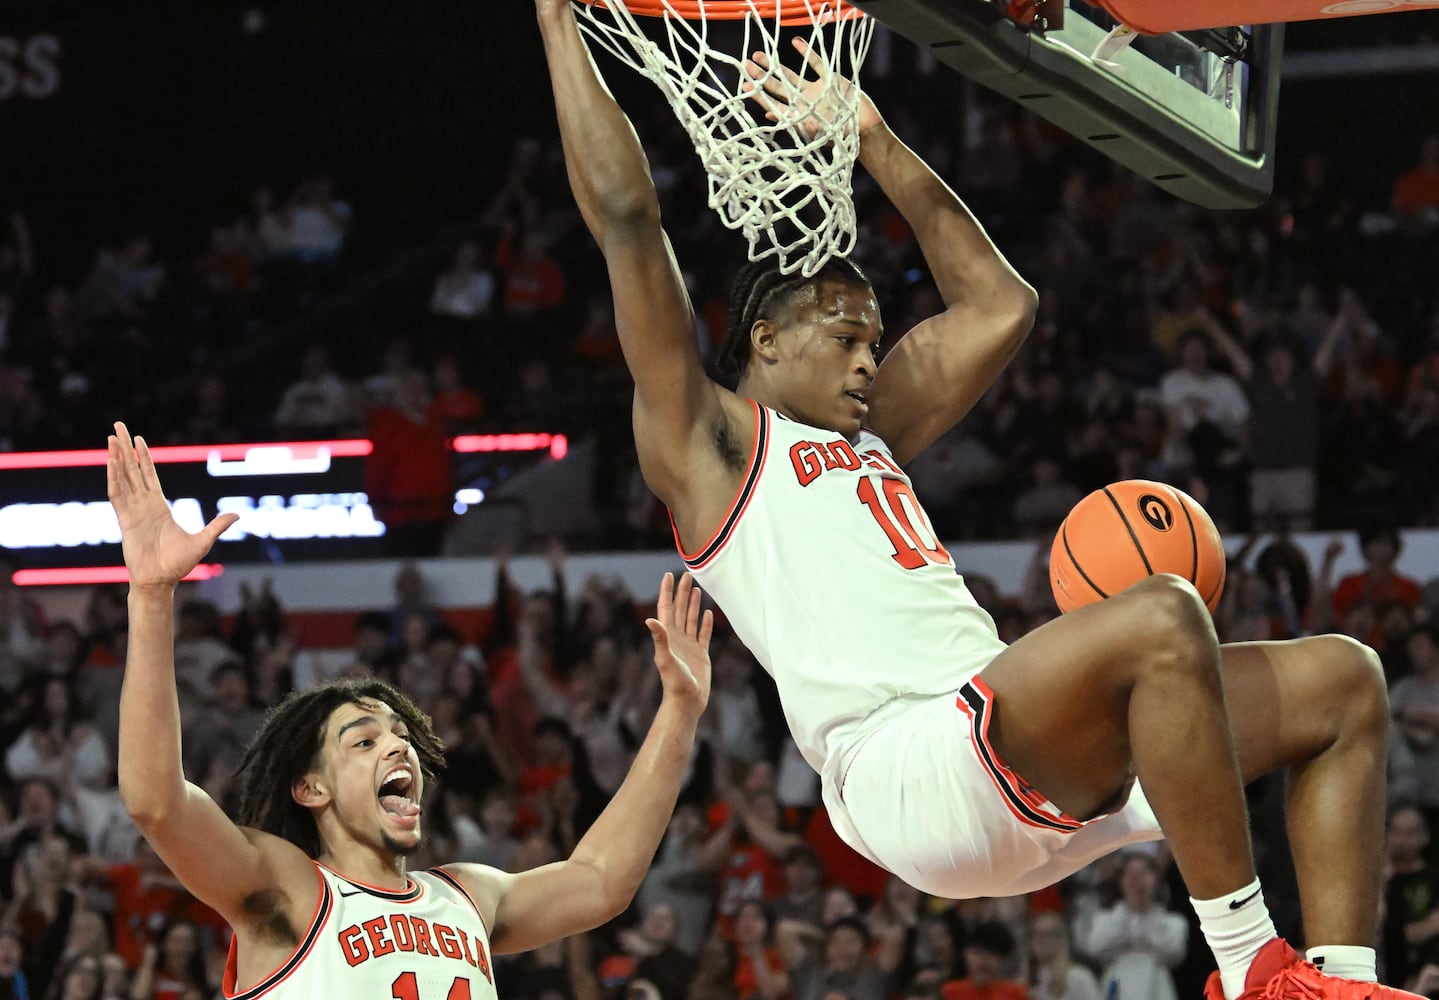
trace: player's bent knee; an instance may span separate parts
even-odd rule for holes
[[[1220,660],[1218,642],[1212,619],[1194,586],[1187,580],[1171,574],[1156,574],[1136,584],[1123,594],[1133,622],[1126,630],[1129,654],[1126,658],[1135,679],[1146,676],[1172,681],[1181,676],[1191,676],[1216,686],[1220,684]]]
[[[1134,584],[1130,591],[1137,593],[1144,592],[1169,595],[1176,600],[1180,599],[1197,601],[1202,608],[1203,602],[1193,584],[1183,577],[1172,573],[1155,573]]]
[[[1140,602],[1139,611],[1147,632],[1152,634],[1156,643],[1163,646],[1175,646],[1186,650],[1192,647],[1211,655],[1217,641],[1212,620],[1197,590],[1188,580],[1173,574],[1155,574],[1131,588],[1129,592]]]
[[[1322,644],[1323,655],[1328,666],[1324,672],[1332,684],[1338,684],[1352,722],[1387,735],[1389,712],[1388,688],[1381,660],[1376,652],[1366,644],[1345,635],[1326,635],[1315,637],[1314,642]]]

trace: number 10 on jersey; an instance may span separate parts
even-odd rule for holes
[[[949,564],[950,556],[938,539],[910,485],[903,480],[886,477],[866,476],[860,479],[857,489],[857,497],[869,510],[894,548],[892,558],[905,570],[917,569],[929,563]],[[876,478],[883,486],[876,490]]]

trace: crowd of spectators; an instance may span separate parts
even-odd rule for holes
[[[676,811],[649,875],[629,912],[610,926],[495,965],[502,997],[541,1000],[892,1000],[1086,1000],[1113,995],[1164,999],[1198,994],[1211,962],[1163,842],[1103,859],[1057,886],[1025,897],[952,901],[926,897],[862,859],[839,840],[819,802],[818,783],[787,735],[773,682],[723,625],[712,644],[713,692]],[[568,853],[617,788],[658,704],[660,691],[639,603],[613,575],[571,580],[559,541],[548,548],[549,585],[525,593],[513,584],[505,552],[495,559],[497,600],[480,625],[461,625],[431,602],[422,563],[399,563],[390,605],[357,613],[346,649],[312,649],[268,585],[244,589],[241,608],[230,618],[194,594],[180,595],[175,660],[187,775],[227,809],[235,809],[234,767],[268,707],[288,693],[338,676],[378,676],[397,684],[423,706],[448,748],[448,768],[426,788],[426,838],[411,868],[457,859],[521,869]],[[223,922],[175,881],[125,816],[115,783],[119,690],[128,636],[124,588],[95,587],[81,620],[50,620],[6,572],[0,575],[0,748],[5,766],[0,816],[0,997],[209,1000],[217,990],[229,934]],[[1385,529],[1364,534],[1365,569],[1334,580],[1337,540],[1314,570],[1287,535],[1268,536],[1246,570],[1238,553],[1215,624],[1224,640],[1271,638],[1335,628],[1376,645],[1391,681],[1394,710],[1380,966],[1387,981],[1435,989],[1439,981],[1439,860],[1429,834],[1439,813],[1439,579],[1422,584],[1395,571],[1396,535]],[[1275,776],[1250,787],[1258,864],[1280,932],[1302,941],[1302,922],[1283,827],[1283,779]],[[1056,614],[1044,583],[1039,545],[1025,592],[1005,597],[980,575],[967,581],[1010,641]]]

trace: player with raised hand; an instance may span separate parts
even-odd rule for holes
[[[348,680],[293,694],[271,711],[241,764],[242,811],[237,823],[183,774],[173,647],[173,591],[236,517],[222,514],[198,533],[185,532],[172,518],[146,444],[117,423],[109,440],[108,481],[131,580],[129,651],[121,700],[119,778],[122,800],[150,844],[185,886],[229,921],[235,931],[223,984],[228,997],[460,1000],[496,994],[489,954],[529,949],[603,923],[625,910],[645,873],[670,816],[710,685],[709,640],[714,622],[690,576],[665,576],[650,629],[663,691],[658,712],[622,786],[567,860],[512,874],[464,862],[415,873],[406,870],[405,857],[422,839],[424,781],[443,765],[443,749],[428,720],[405,695],[381,681]]]
[[[857,850],[927,893],[952,897],[1015,895],[1051,884],[1124,844],[1167,837],[1220,968],[1208,985],[1209,998],[1378,998],[1404,995],[1375,983],[1373,941],[1382,839],[1388,696],[1375,653],[1344,636],[1221,647],[1195,587],[1173,575],[1156,575],[1119,595],[1064,616],[1006,647],[933,531],[902,467],[964,416],[1010,360],[1031,327],[1037,300],[956,195],[890,129],[867,97],[858,109],[859,160],[912,229],[946,308],[904,334],[877,362],[882,322],[874,291],[854,263],[833,255],[808,278],[752,261],[734,282],[722,355],[739,379],[733,392],[707,378],[696,344],[692,309],[660,218],[659,201],[638,136],[598,76],[568,0],[535,0],[571,183],[581,213],[605,256],[621,344],[635,383],[633,419],[641,471],[671,512],[680,553],[777,684],[791,733],[822,781],[823,798],[838,833]],[[1277,769],[1288,770],[1289,836],[1299,877],[1311,965],[1276,936],[1254,869],[1242,783]],[[832,119],[813,95],[823,90],[755,53],[750,59],[751,94],[769,114],[809,134]]]

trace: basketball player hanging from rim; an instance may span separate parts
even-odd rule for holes
[[[1125,844],[1166,838],[1220,966],[1207,987],[1208,997],[1390,997],[1410,995],[1374,985],[1374,935],[1384,819],[1388,695],[1375,653],[1338,635],[1220,647],[1204,604],[1190,583],[1166,574],[1062,617],[1006,647],[930,529],[902,467],[965,415],[1014,354],[1031,326],[1037,299],[947,185],[892,133],[868,98],[860,98],[860,160],[913,229],[947,309],[912,329],[875,364],[882,318],[870,284],[847,259],[832,259],[809,279],[748,264],[734,283],[724,350],[740,374],[736,393],[707,379],[696,345],[692,308],[661,222],[656,193],[635,131],[598,76],[568,0],[536,0],[571,184],[584,219],[606,258],[622,348],[635,382],[633,421],[640,466],[649,486],[669,507],[684,560],[777,683],[789,726],[803,755],[819,774],[833,825],[851,846],[923,891],[945,897],[1004,896],[1040,889]],[[1301,890],[1311,965],[1276,936],[1252,863],[1243,783],[1279,768],[1288,770],[1288,830]],[[786,106],[782,95],[811,88],[791,77],[755,95],[772,115],[811,115],[815,108]]]
[[[174,681],[173,591],[236,518],[223,514],[194,535],[178,526],[165,500],[148,449],[119,423],[109,441],[109,493],[119,519],[129,579],[129,648],[120,708],[119,784],[123,801],[149,843],[186,887],[225,917],[234,930],[223,986],[230,999],[476,1000],[498,996],[489,954],[530,949],[601,924],[625,910],[648,867],[671,814],[711,679],[707,647],[713,622],[688,574],[676,584],[667,573],[650,627],[663,691],[661,704],[625,781],[567,859],[514,874],[467,862],[408,873],[404,856],[421,841],[424,781],[443,765],[443,748],[423,713],[406,696],[380,680],[343,680],[292,694],[269,714],[238,769],[242,792],[238,825],[182,773],[179,711]]]

